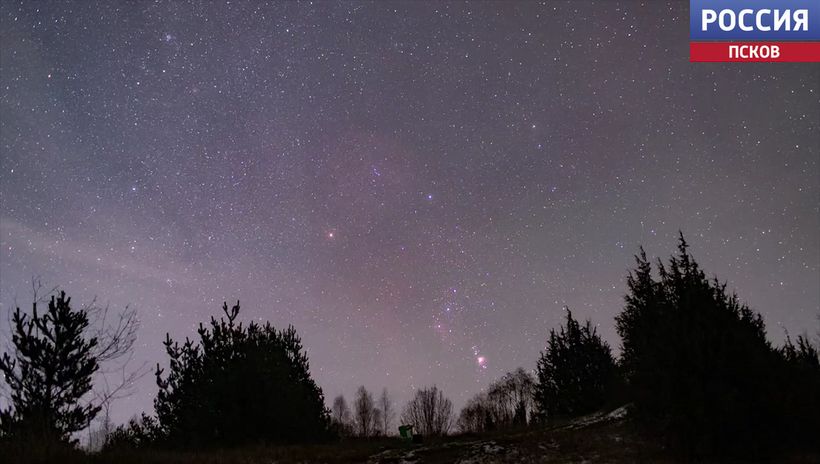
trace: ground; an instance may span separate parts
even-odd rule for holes
[[[84,456],[77,455],[59,459],[60,464],[86,463],[195,464],[239,463],[244,464],[299,464],[316,463],[339,464],[357,463],[366,464],[468,464],[551,463],[559,464],[632,463],[682,464],[693,461],[689,458],[673,457],[658,444],[641,438],[627,419],[625,408],[618,408],[612,411],[596,413],[550,427],[532,428],[475,435],[461,435],[438,438],[429,438],[418,444],[405,443],[397,438],[366,440],[351,439],[329,444],[307,446],[255,447],[230,450],[214,450],[199,452],[146,452]],[[801,455],[797,456],[780,456],[767,462],[803,464],[820,463],[820,455]],[[731,463],[750,462],[746,460],[700,460],[705,463]],[[53,462],[53,459],[36,459],[32,462]]]

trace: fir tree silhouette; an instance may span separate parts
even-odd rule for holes
[[[537,366],[537,381],[535,389],[536,416],[543,421],[555,417],[580,415],[594,411],[606,403],[616,372],[615,363],[608,344],[602,340],[588,319],[583,325],[574,319],[570,310],[566,308],[566,321],[559,331],[551,330],[546,349],[540,356]]]
[[[791,440],[804,441],[800,436],[810,424],[817,424],[817,389],[812,393],[808,385],[818,386],[817,352],[813,352],[801,341],[799,350],[788,346],[781,351],[773,348],[767,339],[763,318],[726,290],[726,284],[707,277],[689,252],[689,247],[681,233],[676,255],[670,258],[668,266],[659,260],[657,266],[658,279],[652,276],[652,268],[643,250],[636,258],[637,266],[629,275],[625,309],[616,317],[616,327],[622,339],[622,362],[637,421],[645,426],[644,430],[689,453],[701,454],[724,453],[756,453],[770,450]],[[796,366],[806,370],[796,374]]]

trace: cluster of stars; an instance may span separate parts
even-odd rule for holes
[[[134,362],[164,362],[164,335],[195,337],[196,324],[218,313],[223,301],[242,300],[242,318],[295,326],[309,351],[312,371],[328,399],[364,384],[374,392],[385,386],[405,400],[414,386],[437,384],[459,405],[491,380],[519,366],[532,369],[550,329],[560,323],[567,305],[581,318],[591,318],[614,348],[619,344],[612,320],[623,305],[625,274],[641,244],[653,256],[671,253],[679,229],[688,236],[694,255],[772,323],[796,333],[816,327],[820,254],[817,240],[820,136],[817,66],[693,65],[688,62],[688,4],[671,2],[466,2],[315,3],[273,2],[37,3],[7,0],[0,4],[2,68],[0,75],[0,303],[4,309],[26,300],[31,275],[61,286],[79,302],[92,299],[136,307],[143,321]],[[114,406],[115,422],[150,409],[156,387],[147,376],[129,401]]]

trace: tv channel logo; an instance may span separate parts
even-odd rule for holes
[[[690,62],[820,62],[820,0],[690,0]]]

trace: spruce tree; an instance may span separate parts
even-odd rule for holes
[[[603,406],[607,399],[616,374],[615,363],[608,344],[602,340],[588,319],[583,326],[573,318],[571,311],[566,309],[566,324],[557,332],[551,328],[546,350],[540,356],[537,366],[537,383],[535,387],[536,414],[541,421],[563,416],[575,416],[591,412]]]
[[[820,451],[820,443],[816,436],[820,426],[820,352],[807,336],[799,335],[795,345],[787,335],[785,344],[779,351],[784,362],[776,378],[776,394],[771,397],[778,407],[784,420],[780,421],[780,433],[786,437],[786,442],[797,447],[806,447],[816,452]]]
[[[622,338],[622,361],[631,397],[635,404],[635,416],[645,429],[672,445],[693,453],[721,453],[752,452],[771,449],[773,444],[789,439],[783,433],[791,416],[803,424],[807,416],[794,407],[788,411],[784,408],[795,401],[810,404],[798,399],[806,380],[788,373],[793,371],[767,340],[763,318],[751,310],[715,278],[709,280],[689,252],[687,243],[681,234],[677,254],[665,265],[659,261],[657,265],[658,278],[652,276],[652,268],[643,252],[637,257],[637,268],[629,275],[625,309],[616,318],[617,329]]]

